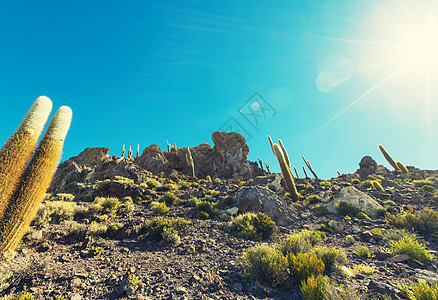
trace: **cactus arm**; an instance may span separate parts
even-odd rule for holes
[[[305,178],[309,178],[304,166],[302,166],[305,176]]]
[[[124,158],[125,150],[125,145],[123,145],[121,158]]]
[[[194,161],[191,155],[190,149],[191,148],[187,147],[186,160],[188,165],[190,166],[193,179],[194,178],[196,178],[194,168]]]
[[[389,154],[386,150],[383,145],[379,144],[378,147],[381,152],[390,165],[396,170],[400,170],[399,169],[396,163]]]
[[[14,251],[32,220],[35,215],[47,189],[49,186],[55,169],[61,155],[64,141],[71,122],[72,113],[70,108],[63,106],[56,113],[51,121],[48,129],[24,172],[19,186],[17,190],[13,195],[10,202],[5,211],[4,215],[0,220],[0,254],[7,257]]]
[[[316,179],[319,179],[315,172],[314,171],[309,161],[305,159],[305,158],[302,154],[302,157],[306,165],[309,169]]]
[[[291,195],[293,200],[298,201],[299,197],[290,169],[287,164],[285,160],[284,156],[279,145],[278,144],[274,144],[274,150],[281,169],[284,181],[286,185],[287,189]]]
[[[404,164],[398,161],[396,163],[397,168],[404,173],[409,173],[408,169],[406,168]]]
[[[299,176],[296,168],[294,166],[293,169],[294,167],[294,171],[295,173],[297,178],[299,178]]]
[[[268,139],[271,147],[271,149],[275,156],[274,146],[271,136],[268,135]]]
[[[40,135],[52,109],[52,103],[50,99],[44,96],[40,96],[33,104],[22,121],[17,130],[8,140],[0,152],[0,219],[4,213],[12,195],[18,186],[20,177],[34,150]]]
[[[291,166],[288,154],[281,140],[280,139],[278,140],[279,146],[280,146],[286,162],[289,168],[291,168]]]

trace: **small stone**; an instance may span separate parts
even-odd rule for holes
[[[187,245],[184,247],[185,251],[186,251],[190,254],[192,254],[196,253],[196,249],[194,245]]]
[[[342,223],[338,221],[332,220],[331,220],[328,222],[328,226],[331,228],[336,231],[340,231],[343,230],[344,227]]]
[[[71,287],[80,287],[82,284],[82,282],[80,278],[76,278],[72,279],[70,283]]]
[[[186,288],[181,286],[176,288],[175,287],[175,292],[178,294],[183,295],[181,294],[186,294],[187,292]]]
[[[411,258],[406,254],[401,254],[397,255],[388,259],[387,260],[387,261],[395,263],[400,263],[408,261]]]
[[[233,284],[233,289],[240,293],[240,291],[241,293],[243,289],[243,285],[239,282],[237,282]]]
[[[81,300],[82,298],[80,294],[76,293],[72,295],[70,299],[73,300]]]
[[[239,211],[238,207],[234,207],[230,208],[224,211],[228,214],[232,216],[237,215],[238,209]]]

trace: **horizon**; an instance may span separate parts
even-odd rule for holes
[[[246,138],[249,149],[248,160],[257,162],[257,156],[270,164],[272,173],[281,171],[267,139],[268,134],[275,141],[282,139],[293,165],[302,177],[302,154],[309,160],[318,176],[323,179],[337,177],[337,169],[343,174],[356,172],[363,156],[370,155],[378,164],[392,170],[377,147],[381,143],[394,158],[407,166],[430,170],[438,169],[438,140],[433,138],[438,122],[433,116],[437,114],[438,59],[435,55],[438,48],[438,5],[432,0],[416,3],[412,0],[364,3],[312,1],[299,4],[281,1],[268,5],[250,1],[239,2],[225,1],[219,3],[175,1],[171,4],[144,3],[137,1],[122,4],[112,0],[104,5],[80,1],[73,4],[55,2],[18,4],[0,3],[0,24],[3,29],[0,68],[1,92],[7,104],[0,117],[0,133],[3,143],[11,136],[36,98],[44,94],[54,102],[51,117],[60,106],[67,105],[73,109],[72,124],[64,145],[62,161],[77,155],[88,147],[105,147],[110,149],[110,155],[120,156],[123,144],[134,149],[140,144],[140,153],[152,143],[166,151],[166,140],[180,147],[193,147],[206,142],[213,146],[211,134],[216,131],[237,131]]]

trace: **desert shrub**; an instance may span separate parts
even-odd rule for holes
[[[170,214],[170,210],[168,206],[167,206],[165,202],[151,202],[151,207],[152,211],[156,214],[164,215],[168,215]]]
[[[35,299],[34,295],[33,294],[26,291],[26,285],[24,288],[24,291],[17,295],[16,296],[14,300],[31,300]]]
[[[314,204],[320,202],[321,198],[317,195],[312,195],[310,196],[309,196],[305,199],[307,200],[309,204]]]
[[[412,291],[410,291],[409,287],[405,284],[401,284],[400,283],[399,288],[406,292],[409,298],[409,299],[416,300],[434,300],[438,299],[438,285],[436,284],[429,284],[424,281],[420,280],[417,280],[419,281],[411,286]]]
[[[181,218],[173,219],[165,219],[161,217],[157,217],[144,223],[143,229],[146,233],[148,237],[154,240],[159,241],[163,240],[163,233],[166,228],[173,228],[179,236],[183,235],[188,229],[189,221],[185,219]]]
[[[360,180],[356,179],[352,179],[351,182],[351,183],[357,185],[355,184],[360,184]]]
[[[249,278],[252,279],[269,282],[275,285],[284,285],[289,277],[288,268],[288,261],[280,251],[267,245],[263,244],[249,249],[244,253],[243,258],[246,264],[246,271]]]
[[[368,215],[363,212],[359,212],[356,216],[357,219],[370,220],[372,220]]]
[[[181,243],[181,239],[178,230],[174,227],[165,227],[163,230],[162,234],[162,238],[165,243],[171,245],[178,245]]]
[[[324,206],[319,204],[317,205],[316,205],[310,210],[313,212],[317,214],[324,215],[330,214],[329,210]]]
[[[351,244],[353,244],[355,241],[354,237],[351,235],[347,235],[346,237],[346,241]]]
[[[325,187],[330,187],[332,185],[331,182],[327,181],[321,181],[319,184],[320,186]]]
[[[300,289],[303,295],[305,300],[324,300],[326,299],[328,279],[327,277],[320,274],[316,276],[314,275],[313,275],[304,280],[301,281],[301,285]]]
[[[335,204],[335,209],[342,215],[348,215],[351,217],[353,217],[357,215],[361,210],[360,208],[353,205],[345,201],[340,201]]]
[[[353,268],[353,272],[354,274],[361,273],[370,275],[374,273],[376,267],[364,264],[359,264],[361,265],[354,265]]]
[[[204,211],[200,211],[199,213],[198,211],[198,215],[199,219],[205,220],[210,218],[209,214]]]
[[[105,185],[111,182],[111,180],[109,179],[104,179],[106,180],[97,181],[96,188],[98,190],[99,190],[105,186],[103,185]]]
[[[116,236],[119,231],[124,225],[125,224],[118,222],[114,222],[116,223],[111,223],[108,225],[106,233],[111,237],[112,237]]]
[[[218,212],[218,208],[217,208],[219,204],[218,202],[211,202],[203,200],[196,202],[195,206],[196,206],[197,211],[203,211],[207,213],[210,217],[214,217],[217,213]]]
[[[390,213],[386,213],[386,218],[389,225],[392,225],[398,228],[413,229],[418,233],[422,235],[429,236],[434,236],[438,231],[438,212],[433,210],[429,208],[425,208],[424,210],[414,213],[412,207],[408,206],[408,211],[402,214],[394,215]]]
[[[207,195],[211,195],[211,196],[215,197],[219,196],[220,192],[215,190],[208,190],[204,193]]]
[[[124,201],[120,206],[118,209],[118,213],[127,215],[128,214],[133,212],[135,208],[135,206],[133,202],[131,197],[126,197],[122,199]],[[124,199],[127,198],[129,199]]]
[[[360,186],[365,188],[369,188],[373,187],[372,184],[372,180],[364,180],[366,181],[362,181],[360,185]]]
[[[54,196],[51,197],[50,200],[55,200],[66,201],[70,201],[74,200],[75,196],[75,195],[67,193],[59,193]]]
[[[314,190],[314,187],[310,185],[306,184],[296,184],[297,191],[310,191]]]
[[[96,203],[100,205],[103,212],[109,213],[113,213],[117,210],[120,205],[120,202],[118,198],[112,197],[96,197],[94,201]]]
[[[421,188],[425,191],[430,192],[434,192],[434,188],[435,189],[433,186],[429,185],[423,185]]]
[[[102,247],[91,247],[93,248],[89,249],[89,253],[93,255],[94,256],[100,255],[101,254],[103,250]]]
[[[362,246],[356,249],[354,252],[357,255],[366,258],[370,258],[374,256],[370,253],[370,252],[367,246],[365,245],[366,246]]]
[[[325,268],[324,264],[321,259],[316,256],[315,254],[311,253],[298,253],[295,255],[294,253],[290,253],[287,255],[287,259],[290,272],[293,276],[300,280],[304,280],[313,275],[316,276],[323,273]]]
[[[290,253],[296,254],[300,252],[309,252],[315,244],[316,244],[327,236],[323,232],[315,230],[308,230],[306,229],[299,232],[297,231],[293,234],[288,237],[287,239],[280,242],[280,249],[286,256]]]
[[[50,201],[41,205],[38,210],[33,222],[35,225],[54,224],[59,224],[64,221],[69,220],[73,220],[75,216],[80,214],[84,212],[85,208],[78,205],[77,203],[68,201]]]
[[[383,204],[383,205],[388,206],[394,206],[397,204],[395,202],[391,200],[386,200],[388,201],[384,201]]]
[[[161,198],[161,201],[165,203],[169,206],[173,205],[178,199],[178,198],[174,193],[170,192],[165,192]]]
[[[268,240],[276,236],[276,229],[275,222],[271,220],[268,216],[260,212],[257,215],[251,212],[239,215],[231,222],[231,226],[232,230],[236,232],[239,237],[256,241]]]
[[[92,222],[91,222],[88,228],[88,234],[92,236],[99,236],[107,232],[107,226],[94,221]]]
[[[179,188],[180,187],[176,184],[174,183],[166,183],[164,186],[164,188],[170,191],[171,190],[178,190]]]
[[[413,186],[421,188],[426,185],[429,185],[433,187],[437,187],[438,185],[438,183],[437,178],[433,177],[427,177],[426,179],[422,180],[416,180],[412,181]]]
[[[335,267],[337,267],[345,265],[348,261],[347,257],[345,253],[342,249],[331,248],[327,247],[317,247],[313,249],[313,253],[319,258],[321,259],[324,264],[326,269],[330,271],[333,271]]]
[[[199,199],[195,197],[193,197],[189,199],[188,198],[187,202],[186,202],[189,207],[195,207],[196,205],[199,201]]]
[[[397,241],[406,236],[406,237],[415,239],[417,238],[416,234],[413,233],[404,229],[388,229],[384,231],[382,237],[383,238],[389,242],[390,241]]]
[[[115,181],[122,183],[127,183],[131,185],[134,185],[134,180],[127,178],[126,178],[122,176],[115,176],[114,182]]]
[[[427,248],[422,243],[418,242],[415,238],[405,236],[400,239],[396,241],[389,241],[389,245],[391,252],[396,253],[400,253],[408,255],[412,260],[420,260],[418,261],[432,260],[433,256]]]
[[[142,282],[141,278],[137,275],[133,274],[130,274],[128,278],[129,281],[131,285],[135,285],[134,286],[142,283]]]
[[[149,188],[150,189],[154,189],[161,185],[162,184],[158,181],[152,178],[148,178],[144,183],[140,184],[140,186]]]

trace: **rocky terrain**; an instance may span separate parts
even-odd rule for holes
[[[284,282],[251,276],[244,254],[250,249],[264,243],[274,247],[292,235],[307,230],[322,235],[318,245],[343,251],[347,257],[342,267],[323,270],[334,286],[356,291],[361,298],[348,297],[354,299],[385,299],[383,294],[395,299],[409,299],[409,294],[398,285],[404,282],[408,287],[420,281],[438,285],[438,213],[438,171],[421,170],[408,166],[409,174],[389,170],[368,156],[361,159],[358,171],[327,180],[308,178],[294,178],[301,198],[294,202],[286,192],[281,173],[269,173],[256,163],[246,160],[249,149],[243,137],[236,133],[215,132],[212,136],[214,146],[202,144],[190,149],[197,178],[192,178],[190,168],[186,162],[186,148],[163,151],[156,145],[149,146],[137,157],[128,158],[109,156],[108,148],[88,148],[78,155],[61,163],[38,213],[13,258],[0,263],[0,294],[6,299],[162,299],[303,299],[300,280],[291,276]],[[261,238],[250,239],[236,230],[232,220],[247,212],[264,213],[276,223],[276,233],[267,239]],[[414,236],[423,250],[398,252],[390,245],[401,235]],[[180,220],[160,232],[158,222]],[[429,253],[425,260],[416,252]],[[377,161],[386,162],[382,156]]]

